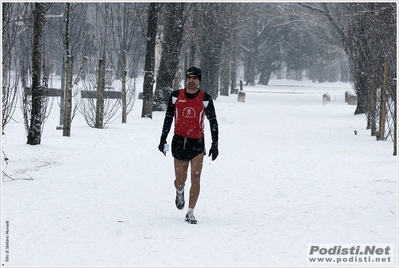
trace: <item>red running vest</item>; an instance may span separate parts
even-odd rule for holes
[[[191,99],[185,96],[185,90],[181,89],[175,103],[175,128],[174,132],[175,134],[191,138],[204,138],[204,116],[205,116],[203,99],[204,95],[204,91],[200,90],[198,94],[195,98]]]

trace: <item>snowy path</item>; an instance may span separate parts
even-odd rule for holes
[[[392,156],[392,141],[377,142],[365,128],[365,115],[353,116],[354,107],[344,103],[344,92],[351,89],[347,83],[315,84],[297,81],[298,87],[287,81],[271,81],[271,87],[246,87],[246,103],[237,103],[237,95],[221,97],[215,102],[220,130],[220,156],[214,163],[206,156],[202,176],[201,193],[195,212],[199,224],[189,225],[183,222],[186,209],[179,211],[174,207],[173,160],[169,153],[165,158],[157,149],[164,113],[155,112],[152,120],[140,119],[141,101],[137,101],[127,124],[113,123],[105,130],[90,129],[79,115],[74,121],[70,138],[64,138],[59,130],[54,130],[58,122],[58,107],[54,106],[51,118],[47,121],[41,146],[27,146],[22,124],[10,123],[7,127],[3,148],[10,159],[5,171],[16,178],[34,178],[30,180],[2,181],[2,245],[5,245],[5,228],[7,223],[9,234],[9,261],[5,262],[5,250],[2,246],[2,262],[7,266],[262,266],[307,266],[307,244],[319,244],[393,243],[397,248],[397,158]],[[334,101],[322,106],[322,95],[328,91]],[[208,148],[210,143],[209,131],[206,127]]]

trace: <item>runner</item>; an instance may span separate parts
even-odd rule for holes
[[[167,142],[167,138],[174,118],[174,134],[171,145],[172,154],[174,158],[176,198],[175,201],[176,206],[180,211],[185,207],[184,189],[187,178],[188,167],[191,165],[191,182],[188,211],[185,217],[185,221],[192,224],[198,223],[193,213],[200,191],[200,179],[202,168],[204,155],[206,154],[204,136],[204,117],[206,116],[209,121],[212,140],[209,156],[211,156],[213,161],[218,157],[218,124],[212,97],[198,87],[203,73],[196,67],[190,67],[186,72],[186,88],[178,90],[172,92],[170,97],[165,115],[160,143],[158,148],[162,153],[166,154],[165,150]]]

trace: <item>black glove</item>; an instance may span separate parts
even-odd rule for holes
[[[166,152],[164,152],[164,145],[167,143],[166,140],[165,140],[161,138],[160,143],[158,147],[159,151],[162,152],[166,157]]]
[[[212,143],[212,145],[209,151],[209,155],[208,155],[209,157],[212,156],[212,161],[214,161],[217,157],[219,153],[218,148],[218,143]]]

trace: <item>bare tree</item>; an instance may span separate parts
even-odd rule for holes
[[[26,6],[18,3],[2,3],[2,10],[3,14],[2,21],[2,131],[4,132],[5,127],[10,120],[12,119],[17,103],[18,90],[20,78],[20,64],[21,58],[18,52],[18,35],[24,30],[23,25],[24,25],[22,17],[17,17],[22,15]]]
[[[40,144],[41,140],[43,123],[43,116],[45,115],[45,111],[47,107],[45,91],[46,90],[45,85],[42,80],[42,47],[43,27],[45,23],[45,19],[44,16],[48,9],[44,3],[35,3],[33,13],[33,40],[32,63],[32,106],[30,123],[27,140],[27,144],[34,145]]]
[[[146,46],[144,74],[143,91],[143,101],[141,118],[152,118],[153,102],[153,85],[155,81],[154,73],[155,61],[155,46],[158,23],[159,12],[163,4],[157,3],[150,3],[147,13],[147,21]]]
[[[381,133],[385,133],[385,119],[381,119],[386,115],[385,109],[386,105],[390,106],[396,106],[396,87],[395,80],[397,76],[396,68],[397,64],[396,55],[396,15],[396,3],[350,3],[330,4],[325,3],[318,5],[300,4],[313,11],[324,14],[330,23],[340,35],[342,40],[342,45],[350,61],[350,66],[354,88],[357,95],[358,101],[354,114],[366,114],[368,124],[368,128],[371,128],[371,134],[376,135],[378,139],[385,140],[387,136]],[[396,134],[396,112],[392,109],[388,109],[390,116],[387,120],[391,124],[388,124],[389,132]],[[396,139],[393,139],[394,143],[394,148],[396,148]],[[335,7],[336,13],[331,12]],[[375,126],[379,121],[379,127]]]
[[[135,97],[135,92],[136,86],[135,81],[135,77],[137,73],[137,68],[139,61],[139,57],[141,51],[140,46],[134,49],[135,42],[143,40],[140,34],[139,34],[141,15],[143,8],[143,4],[119,3],[111,6],[111,12],[114,14],[115,18],[121,18],[114,23],[112,34],[114,43],[114,47],[119,49],[118,53],[116,53],[116,56],[118,63],[112,65],[116,74],[116,79],[121,81],[122,117],[122,123],[127,123],[127,116],[133,108]],[[135,74],[129,76],[128,69],[132,69],[131,73]],[[118,90],[119,88],[114,89]]]
[[[240,20],[242,15],[246,13],[247,3],[199,3],[198,6],[198,11],[201,15],[197,24],[202,26],[197,31],[199,42],[200,66],[203,72],[201,84],[201,87],[205,90],[215,99],[217,98],[219,91],[219,81],[221,66],[224,71],[229,72],[229,66],[222,66],[223,50],[224,43],[232,33],[237,24]]]
[[[162,43],[162,53],[157,77],[153,103],[153,111],[162,111],[166,109],[168,97],[173,90],[173,83],[176,73],[179,61],[179,57],[182,45],[183,32],[185,23],[184,13],[185,7],[185,3],[170,3],[165,4],[164,21],[165,19],[164,31],[164,39]]]
[[[236,93],[238,92],[237,85],[237,78],[238,58],[238,43],[237,39],[238,31],[237,27],[235,27],[232,32],[231,41],[231,60],[230,65],[231,63],[230,74],[230,92],[231,94]]]
[[[219,90],[219,74],[222,56],[223,42],[230,30],[229,25],[226,23],[229,19],[225,11],[234,4],[226,3],[207,3],[205,4],[201,4],[200,11],[202,14],[200,23],[202,24],[200,35],[200,66],[203,72],[201,84],[201,87],[211,95],[213,99],[217,98]],[[208,30],[212,28],[212,32]]]
[[[62,127],[64,136],[70,136],[71,132],[71,124],[76,113],[77,109],[77,103],[72,101],[76,98],[77,92],[76,85],[79,80],[84,74],[84,66],[87,59],[87,55],[85,55],[85,49],[90,47],[87,36],[88,32],[88,24],[86,18],[88,5],[80,3],[71,3],[54,3],[46,16],[47,20],[46,28],[52,30],[47,30],[45,38],[52,42],[46,42],[47,46],[46,55],[49,55],[49,63],[51,64],[52,72],[61,75],[61,89],[60,87],[61,97],[59,102],[60,112],[60,124]],[[53,30],[58,28],[58,32]]]
[[[119,97],[110,97],[109,94],[112,94],[113,84],[115,80],[114,67],[113,69],[115,54],[114,45],[112,41],[112,35],[113,15],[110,11],[112,3],[94,3],[88,11],[92,19],[90,22],[92,26],[93,30],[91,34],[96,37],[93,45],[96,49],[92,56],[95,60],[88,59],[88,67],[91,70],[81,82],[84,91],[80,92],[82,97],[79,102],[79,110],[82,114],[90,127],[102,129],[108,124],[116,119],[117,112],[120,107],[121,102]]]
[[[122,79],[122,123],[126,123],[127,119],[127,101],[126,97],[127,93],[126,89],[127,67],[127,15],[128,17],[126,3],[124,3],[123,10],[123,19],[122,30],[121,51],[121,58],[122,76],[121,81]]]
[[[70,32],[70,28],[71,20],[70,22],[71,10],[71,3],[65,3],[65,17],[66,15],[65,22],[66,20],[65,27],[65,34],[64,43],[66,55],[66,61],[65,68],[66,72],[64,96],[64,111],[63,132],[63,136],[70,136],[71,129],[72,105],[72,72],[73,68],[71,51],[70,46],[71,41]]]
[[[105,75],[102,73],[105,71],[103,59],[99,59],[97,71],[96,73],[88,74],[86,78],[80,82],[83,89],[81,92],[82,96],[79,105],[79,110],[85,119],[86,123],[93,128],[105,128],[109,124],[115,120],[120,107],[120,98],[111,96],[112,92],[105,91]]]

